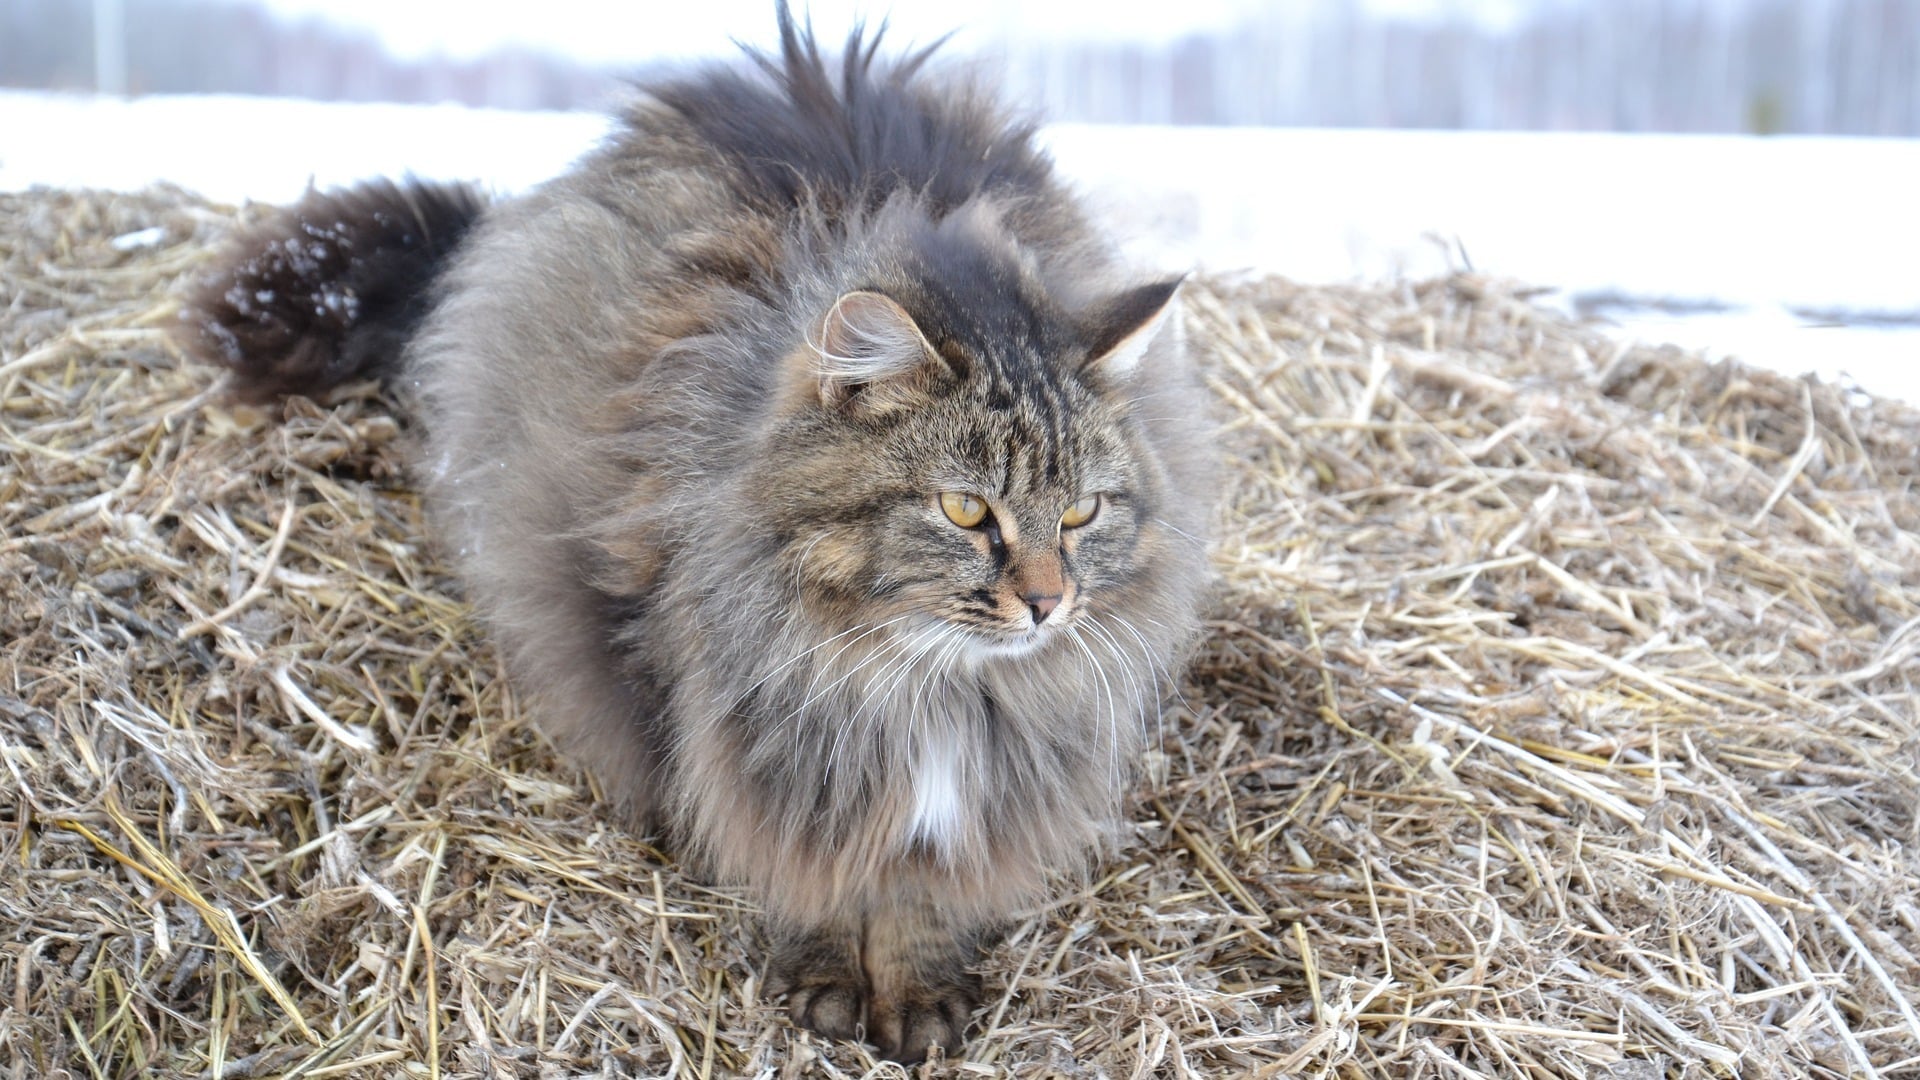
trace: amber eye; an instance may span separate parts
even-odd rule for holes
[[[973,528],[981,524],[987,514],[987,507],[983,500],[973,495],[957,492],[942,492],[939,498],[941,508],[950,521],[963,528]]]
[[[1062,517],[1060,523],[1063,528],[1069,529],[1081,527],[1089,523],[1097,516],[1102,504],[1101,497],[1097,494],[1082,498],[1069,507]]]

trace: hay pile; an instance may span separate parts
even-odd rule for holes
[[[1920,414],[1891,403],[1659,350],[1623,350],[1486,279],[1349,290],[1210,280],[1189,295],[1233,448],[1210,632],[1133,802],[1129,839],[1099,875],[1019,925],[986,972],[992,995],[967,1062],[928,1067],[950,1076],[1891,1076],[1920,1074],[1920,488]],[[865,1051],[799,1034],[757,998],[753,930],[741,897],[704,886],[599,813],[587,776],[557,756],[516,704],[431,543],[403,471],[403,427],[370,392],[272,417],[223,404],[212,371],[182,367],[163,339],[170,287],[232,223],[231,211],[161,190],[142,195],[0,195],[0,1076],[253,1077],[861,1076],[875,1067]]]

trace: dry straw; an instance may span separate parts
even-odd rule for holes
[[[1094,875],[1018,925],[985,972],[992,993],[966,1061],[930,1067],[951,1076],[1654,1077],[1911,1076],[1920,1073],[1920,785],[1915,685],[1920,659],[1920,414],[1855,392],[1608,342],[1501,283],[1467,275],[1429,283],[1334,289],[1214,279],[1191,287],[1190,318],[1228,433],[1210,632],[1148,756],[1120,844]],[[512,698],[430,540],[403,470],[406,428],[369,389],[272,417],[225,404],[214,372],[182,365],[165,341],[173,288],[235,219],[232,211],[163,189],[138,196],[43,193],[0,197],[0,1076],[249,1077],[865,1076],[877,1068],[864,1050],[797,1033],[760,999],[749,903],[699,882],[599,812],[589,778],[556,755]]]

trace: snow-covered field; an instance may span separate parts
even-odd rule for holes
[[[1642,311],[1616,316],[1620,333],[1707,349],[1794,373],[1849,374],[1866,388],[1920,402],[1920,325],[1826,326],[1791,311],[1920,315],[1920,141],[1699,136],[1094,127],[1062,125],[1044,133],[1062,168],[1135,242],[1140,258],[1166,266],[1275,272],[1310,282],[1427,274],[1462,264],[1555,287],[1567,298],[1606,293],[1722,304],[1726,311],[1677,317]],[[520,190],[562,169],[607,130],[602,117],[419,106],[329,104],[249,98],[153,97],[129,101],[0,92],[0,191],[40,184],[132,188],[163,179],[223,200],[289,201],[311,183],[325,187],[380,174],[478,179],[505,193]]]
[[[310,182],[324,188],[371,176],[411,173],[427,178],[478,179],[505,193],[526,188],[558,172],[597,141],[608,127],[605,117],[582,113],[539,113],[438,106],[333,103],[238,96],[159,96],[123,99],[0,91],[0,190],[19,190],[35,184],[133,189],[158,180],[174,183],[220,201],[286,202],[298,197]]]

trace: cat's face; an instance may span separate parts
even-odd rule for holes
[[[895,601],[963,630],[971,647],[987,653],[1017,654],[1042,645],[1138,572],[1138,537],[1152,498],[1123,414],[1085,387],[1068,384],[1014,397],[1011,406],[990,387],[967,386],[910,421],[899,432],[896,461],[915,464],[901,474],[897,500],[869,538]]]
[[[1084,345],[1026,342],[985,358],[945,340],[938,346],[904,335],[897,341],[854,340],[830,330],[820,340],[826,355],[855,360],[859,347],[913,349],[917,366],[878,387],[865,370],[854,391],[830,385],[791,430],[787,459],[767,465],[789,496],[776,503],[793,515],[782,549],[794,581],[807,596],[831,605],[849,625],[885,625],[922,636],[960,658],[1015,656],[1046,647],[1152,571],[1161,545],[1142,542],[1153,530],[1159,471],[1136,431],[1119,373],[1100,370]],[[895,324],[905,317],[895,305],[876,305],[861,316]],[[906,330],[906,325],[867,325],[864,331]],[[1067,355],[1046,355],[1048,345]]]

